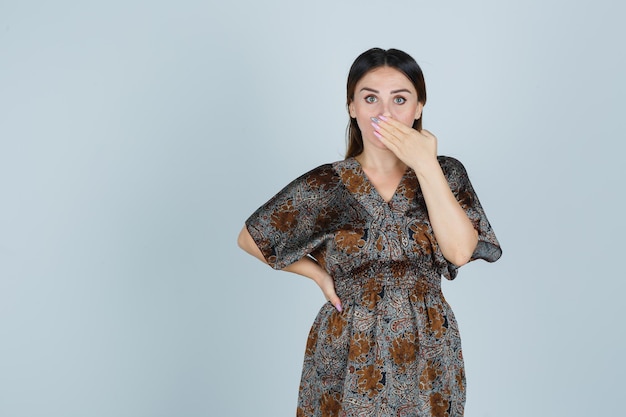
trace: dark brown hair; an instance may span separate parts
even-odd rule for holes
[[[351,66],[348,76],[347,83],[347,106],[349,106],[354,99],[355,88],[358,81],[370,71],[380,67],[389,67],[397,69],[405,75],[411,81],[415,88],[418,96],[418,101],[424,106],[426,102],[426,90],[425,83],[422,71],[418,64],[411,56],[404,52],[396,49],[390,49],[386,50],[379,48],[372,48],[359,55]],[[363,141],[361,132],[358,126],[356,118],[350,118],[347,133],[347,143],[346,158],[357,156],[363,151]],[[422,117],[415,120],[412,127],[421,132],[422,126]]]

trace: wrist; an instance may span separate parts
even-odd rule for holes
[[[326,280],[327,280],[330,275],[318,264],[318,266],[312,275],[311,278],[315,283],[319,285]]]
[[[418,178],[423,177],[428,177],[432,175],[437,174],[441,172],[441,167],[436,156],[434,156],[429,158],[425,158],[416,163],[415,167],[411,167],[415,172]]]

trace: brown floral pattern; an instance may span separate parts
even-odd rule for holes
[[[433,235],[429,225],[425,223],[415,222],[409,225],[409,235],[417,244],[415,249],[424,251],[427,254],[431,254],[434,243],[431,239]]]
[[[465,375],[458,327],[452,311],[441,293],[441,277],[454,280],[459,269],[444,258],[433,235],[426,206],[415,173],[408,168],[391,200],[387,203],[378,195],[356,160],[350,159],[321,166],[296,179],[256,211],[246,222],[248,230],[271,266],[279,270],[305,256],[312,256],[333,276],[337,292],[345,309],[339,314],[329,302],[323,306],[313,324],[307,341],[296,416],[303,417],[401,416],[408,417],[437,416],[462,417],[465,400]],[[452,191],[479,233],[479,242],[472,258],[493,262],[501,256],[501,249],[461,163],[453,158],[438,157]]]
[[[321,407],[321,417],[338,417],[341,410],[341,405],[340,394],[326,392],[322,395],[320,409]]]
[[[382,373],[380,369],[374,365],[368,365],[361,369],[357,370],[358,380],[358,392],[362,394],[366,395],[371,398],[375,396],[382,390],[384,386],[382,383],[383,377]]]
[[[289,200],[282,204],[276,212],[272,213],[271,218],[271,226],[282,233],[291,229],[297,228],[297,223],[298,219],[299,211],[293,207],[293,201]]]
[[[330,316],[328,323],[328,329],[327,334],[335,339],[341,337],[344,327],[346,323],[346,319],[344,315],[343,315],[338,312],[336,312]]]
[[[391,357],[396,365],[398,365],[400,371],[404,371],[405,366],[415,362],[418,347],[415,342],[415,335],[412,333],[408,333],[393,340],[389,349]]]
[[[338,248],[344,251],[349,254],[358,253],[366,243],[363,239],[363,230],[352,230],[340,230],[336,232],[335,238],[335,242]]]
[[[354,333],[350,339],[350,346],[348,359],[352,362],[364,363],[367,359],[367,356],[370,351],[372,347],[372,339],[366,334],[362,332]]]
[[[375,309],[381,299],[382,291],[382,284],[374,280],[368,280],[363,283],[361,301],[362,305],[366,307],[371,310]]]

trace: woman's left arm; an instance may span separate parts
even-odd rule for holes
[[[456,266],[460,266],[469,262],[478,242],[478,235],[467,215],[456,199],[450,188],[438,161],[435,157],[432,161],[424,162],[419,165],[419,171],[412,167],[416,172],[427,207],[429,219],[436,239],[442,253],[446,259]]]
[[[442,253],[446,259],[456,266],[460,266],[470,261],[478,242],[478,233],[474,228],[470,220],[452,192],[437,158],[437,138],[426,130],[418,131],[390,118],[385,118],[386,120],[379,122],[378,132],[382,143],[407,165],[415,171],[426,203],[429,218],[436,239]]]

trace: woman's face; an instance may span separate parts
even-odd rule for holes
[[[363,137],[364,147],[369,143],[381,148],[385,147],[373,133],[374,129],[371,124],[371,117],[376,117],[380,115],[393,118],[409,126],[413,126],[414,120],[420,119],[423,106],[418,100],[417,92],[411,81],[401,72],[397,69],[385,66],[376,68],[368,72],[357,82],[353,99],[349,106],[349,113],[352,118],[356,118]]]

